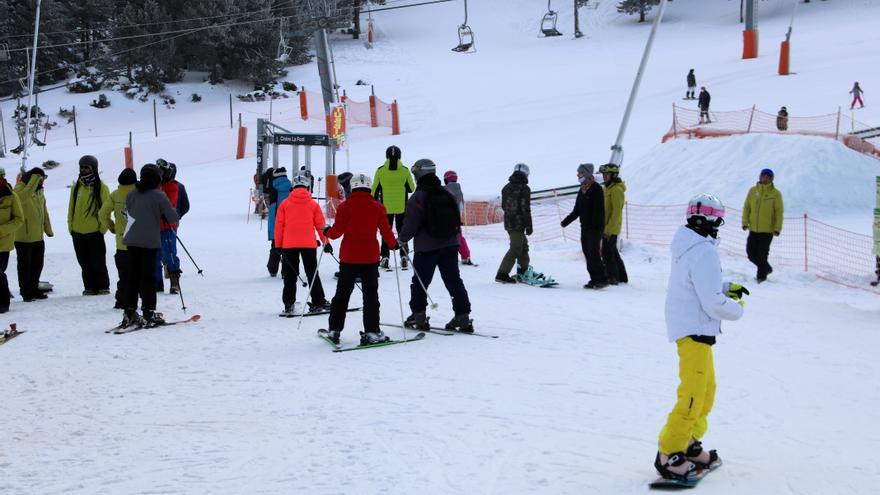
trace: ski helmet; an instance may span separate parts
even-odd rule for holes
[[[306,176],[302,174],[298,174],[293,177],[293,188],[302,187],[308,188],[311,184],[311,180]]]
[[[718,229],[724,222],[725,210],[724,206],[720,200],[714,196],[702,193],[695,196],[689,201],[686,216],[688,225],[705,235],[711,235],[714,239],[717,235]]]
[[[529,166],[524,163],[517,163],[514,168],[514,172],[521,172],[525,175],[527,176],[531,173],[530,172]]]
[[[599,172],[605,174],[603,173],[619,174],[620,169],[619,165],[612,163],[608,163],[599,167]]]
[[[419,159],[412,165],[411,170],[416,180],[418,180],[422,177],[429,174],[436,174],[436,166],[432,160],[428,159]]]
[[[350,181],[351,189],[352,191],[359,190],[371,190],[372,186],[372,182],[370,177],[364,174],[357,174],[352,177]]]
[[[445,172],[443,177],[445,182],[457,182],[458,177],[456,172],[452,170],[450,170]]]
[[[399,160],[401,157],[401,151],[399,147],[393,145],[386,148],[386,159],[395,159]]]
[[[774,173],[772,169],[768,168],[764,168],[760,173],[760,175],[765,175],[769,177],[772,181],[774,178]]]

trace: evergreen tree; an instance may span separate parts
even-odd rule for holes
[[[661,0],[622,0],[618,3],[617,10],[619,13],[632,14],[639,13],[639,22],[645,22],[646,18],[646,14],[654,5],[659,5]]]

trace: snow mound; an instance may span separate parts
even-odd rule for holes
[[[870,211],[874,206],[875,177],[880,175],[880,161],[852,150],[831,139],[807,136],[783,136],[772,134],[754,134],[732,137],[694,140],[679,139],[660,145],[624,168],[623,175],[628,185],[627,194],[630,201],[642,204],[685,204],[695,193],[706,192],[717,196],[727,205],[740,208],[749,188],[756,183],[761,169],[770,167],[775,173],[775,183],[784,195],[786,216],[807,213],[837,214]]]

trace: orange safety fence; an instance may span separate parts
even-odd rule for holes
[[[696,108],[688,108],[673,104],[673,120],[670,130],[662,137],[662,143],[677,137],[694,138],[719,137],[752,133],[774,133],[782,135],[788,134],[818,136],[839,140],[851,149],[880,158],[880,149],[857,135],[861,132],[873,129],[866,124],[857,121],[841,112],[817,116],[800,117],[788,116],[782,131],[777,122],[777,115],[761,111],[755,108],[733,111],[709,111],[710,123],[700,123],[700,110]]]
[[[782,233],[772,241],[769,261],[773,266],[787,267],[814,274],[819,277],[842,285],[864,287],[874,278],[875,258],[872,250],[874,242],[871,236],[848,231],[811,218],[805,214],[785,218]],[[677,228],[684,223],[685,205],[644,205],[627,202],[623,212],[624,217],[620,238],[635,242],[668,247]],[[573,208],[575,199],[573,195],[532,201],[533,236],[529,239],[533,242],[562,241],[569,240],[579,242],[580,235],[577,221],[563,229],[559,223]],[[466,202],[465,232],[468,237],[493,240],[506,240],[508,237],[502,225],[503,215],[497,200],[488,202]],[[741,210],[727,207],[726,222],[720,229],[720,252],[745,258],[748,233],[741,228]]]
[[[399,130],[394,127],[395,121],[399,119],[395,105],[387,103],[374,96],[369,97],[369,101],[359,102],[345,96],[342,97],[346,110],[346,121],[348,125],[359,125],[375,127],[384,127],[391,128],[394,134],[398,134]],[[302,120],[313,119],[326,119],[323,110],[324,106],[322,94],[301,90],[298,99]]]

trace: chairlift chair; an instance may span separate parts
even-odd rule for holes
[[[547,37],[563,36],[563,34],[557,28],[558,13],[552,10],[551,5],[552,0],[548,0],[548,12],[543,17],[541,23],[541,34],[538,36]]]
[[[0,62],[7,62],[10,60],[10,56],[8,44],[3,43],[5,44],[0,44]]]
[[[286,42],[284,34],[284,20],[282,19],[279,23],[279,43],[277,48],[276,61],[283,63],[288,61],[292,52],[292,48]]]
[[[468,12],[467,7],[467,0],[464,0],[464,14],[465,14],[463,23],[458,28],[458,33],[459,43],[456,47],[452,48],[452,51],[460,53],[471,53],[475,52],[474,37],[473,32],[467,23]]]

